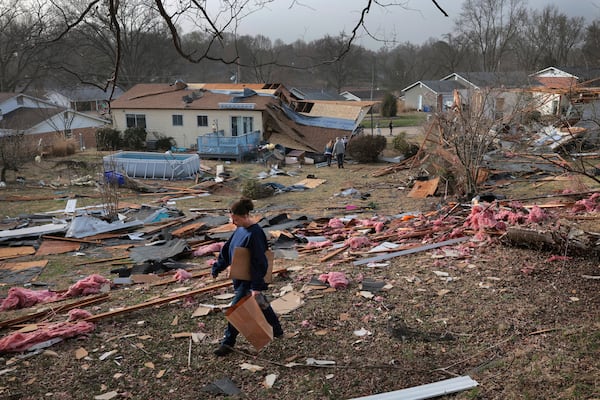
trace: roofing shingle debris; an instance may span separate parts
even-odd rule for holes
[[[262,215],[258,221],[267,233],[276,255],[274,273],[288,275],[298,272],[285,269],[286,259],[305,259],[309,265],[319,260],[314,270],[305,266],[295,279],[309,285],[317,277],[322,284],[340,290],[370,279],[364,276],[380,266],[380,262],[404,254],[401,250],[438,252],[452,257],[465,259],[471,257],[477,248],[496,241],[508,244],[542,245],[558,252],[562,258],[579,251],[597,252],[597,234],[583,232],[575,223],[568,223],[582,214],[600,211],[600,192],[573,200],[573,194],[565,194],[567,201],[540,206],[506,200],[476,201],[467,204],[451,203],[429,212],[404,213],[390,216],[347,214],[316,218],[305,215],[292,215],[279,210],[271,216],[268,209],[258,210]],[[128,231],[118,231],[110,234],[81,236],[82,252],[125,247],[134,266],[116,271],[122,276],[151,271],[154,278],[148,287],[197,279],[199,289],[180,295],[184,297],[228,287],[229,281],[210,284],[210,263],[234,228],[221,213],[203,212],[183,219],[172,209],[159,221],[144,225],[133,239]],[[27,307],[40,302],[50,302],[84,296],[104,290],[119,290],[120,286],[99,275],[92,275],[79,281],[65,292],[54,292],[47,289],[39,291],[13,287],[2,301],[2,310]],[[21,333],[8,333],[0,342],[0,352],[22,352],[50,338],[65,338],[92,331],[93,325],[67,321],[64,325],[40,324],[35,332],[25,336]],[[104,317],[173,301],[174,296],[132,306],[116,311],[84,317],[83,321],[93,322]],[[10,318],[4,310],[0,327],[7,327],[40,317],[39,313]],[[25,243],[38,247],[44,240],[43,234],[36,237],[13,238],[1,244],[11,246]],[[141,209],[129,212],[129,218],[136,219],[136,211],[143,220],[148,214],[157,215],[154,211]],[[162,238],[160,251],[148,245],[157,241],[157,231]],[[368,267],[352,277],[352,268],[361,265]],[[172,231],[183,232],[181,237],[172,239]],[[139,267],[149,263],[156,268],[148,270]],[[180,229],[194,223],[195,229]],[[281,297],[290,291],[281,289]],[[442,246],[447,241],[454,246]],[[105,261],[123,260],[119,257]],[[283,279],[274,283],[287,282]],[[80,304],[87,304],[84,298]]]

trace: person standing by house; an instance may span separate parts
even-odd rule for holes
[[[389,124],[389,128],[390,136],[393,136],[393,124],[391,120],[390,120]]]
[[[337,136],[333,147],[333,155],[335,155],[337,162],[338,169],[339,168],[344,168],[343,163],[344,165],[345,146],[343,140],[342,140],[338,137]]]
[[[263,230],[253,219],[249,214],[254,208],[252,200],[248,198],[243,197],[231,205],[230,212],[231,221],[236,225],[236,230],[223,246],[217,260],[212,266],[212,275],[214,279],[231,264],[235,248],[244,247],[250,251],[250,269],[251,281],[233,279],[234,295],[231,305],[235,304],[250,294],[255,297],[259,305],[266,305],[261,307],[267,321],[273,328],[274,337],[281,337],[283,332],[280,322],[276,314],[261,292],[269,287],[264,279],[268,268],[268,261],[265,253],[268,247],[267,239]],[[220,345],[213,353],[218,356],[224,356],[232,352],[239,331],[229,322]]]
[[[324,154],[327,162],[327,166],[330,167],[331,165],[333,150],[334,143],[333,140],[329,140],[325,146],[324,150]]]

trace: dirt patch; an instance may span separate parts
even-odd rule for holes
[[[278,261],[289,273],[276,275],[268,293],[272,300],[291,289],[303,294],[304,305],[281,317],[286,336],[273,342],[258,354],[241,338],[234,354],[218,359],[212,353],[227,323],[221,312],[193,318],[198,305],[224,303],[213,296],[231,291],[228,287],[98,320],[93,333],[57,343],[35,356],[4,354],[0,360],[0,395],[7,399],[88,399],[113,392],[115,398],[150,399],[228,398],[214,385],[229,380],[245,399],[346,399],[397,390],[467,374],[480,384],[477,388],[441,398],[480,399],[598,399],[600,327],[597,256],[559,253],[550,249],[525,248],[506,244],[493,234],[488,240],[470,242],[469,246],[441,248],[394,257],[377,266],[354,265],[351,250],[322,263],[326,251],[307,253],[298,258]],[[456,200],[445,196],[441,186],[436,196],[423,199],[408,199],[411,169],[373,178],[373,173],[386,165],[361,165],[349,163],[345,169],[309,166],[286,166],[288,174],[268,179],[289,187],[310,174],[327,182],[309,191],[281,193],[256,202],[258,214],[269,216],[284,213],[326,219],[353,215],[358,219],[398,216],[413,212],[450,218],[458,229],[467,220],[471,205],[453,208]],[[94,272],[114,279],[110,271],[115,265],[92,262],[122,254],[113,249],[89,245],[82,248],[83,256],[65,255],[48,256],[49,262],[38,279],[57,291]],[[93,315],[198,289],[214,283],[204,276],[185,282],[158,286],[134,285],[112,289],[108,300],[86,307]],[[260,164],[225,164],[233,179],[210,196],[176,200],[170,205],[190,215],[189,209],[223,209],[238,196],[242,181],[266,169]],[[57,209],[65,200],[2,202],[10,206],[10,214]],[[350,282],[346,289],[322,289],[311,285],[320,274],[332,271],[343,272]],[[49,196],[57,189],[10,185],[0,195]],[[142,195],[123,189],[123,200],[132,203],[165,204],[164,194]],[[513,191],[534,193],[533,183],[524,181],[494,188],[495,192],[510,198]],[[64,311],[29,321],[42,324],[66,320]],[[46,306],[2,313],[2,320],[42,310]],[[182,260],[201,270],[210,256]],[[93,195],[94,188],[75,188],[63,187],[66,192]],[[266,376],[276,375],[272,388],[265,387]],[[355,188],[361,196],[344,196],[347,188]],[[584,220],[587,228],[596,214],[587,213]],[[554,195],[565,187],[548,189],[544,194]],[[162,186],[193,186],[181,182],[176,184],[162,182]],[[411,232],[419,229],[419,219],[415,219]],[[86,198],[86,202],[98,202],[97,198]],[[206,162],[212,168],[219,162]]]

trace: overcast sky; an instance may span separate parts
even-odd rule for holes
[[[368,2],[364,0],[277,0],[264,9],[245,18],[238,29],[239,34],[257,35],[261,34],[273,40],[280,39],[287,43],[300,39],[306,42],[321,38],[325,35],[337,36],[343,31],[349,34],[360,17],[360,10]],[[371,12],[366,17],[367,26],[372,35],[395,40],[402,43],[407,41],[419,45],[431,37],[439,39],[445,34],[453,31],[455,19],[459,16],[462,4],[461,0],[437,0],[438,4],[448,13],[450,17],[445,17],[430,0],[403,0],[394,3],[406,3],[405,7],[394,6],[383,9],[373,4]],[[553,4],[569,17],[582,16],[589,22],[600,17],[600,0],[528,0],[528,8],[541,9],[546,5]],[[361,39],[356,43],[376,51],[385,44],[371,40],[362,31]]]

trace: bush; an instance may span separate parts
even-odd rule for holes
[[[347,152],[352,159],[361,162],[371,162],[376,161],[379,156],[386,146],[387,142],[385,136],[379,135],[374,136],[370,135],[358,135],[351,140],[348,144]]]
[[[168,137],[159,133],[154,132],[153,135],[156,139],[156,143],[155,144],[156,150],[160,151],[164,151],[169,150],[174,146],[176,146],[176,142],[173,137]]]
[[[274,194],[274,190],[272,187],[264,185],[260,183],[255,179],[249,179],[244,181],[242,185],[242,195],[249,198],[254,200],[269,197]]]
[[[123,148],[129,150],[136,150],[141,151],[145,150],[146,144],[146,139],[147,133],[145,128],[135,127],[126,129],[123,134],[122,141]]]
[[[396,99],[393,95],[393,94],[388,92],[384,96],[383,101],[381,107],[381,115],[384,117],[395,117],[397,114],[397,103]]]
[[[111,151],[119,149],[121,143],[120,133],[118,130],[111,128],[101,128],[96,131],[96,143],[98,151]]]
[[[74,140],[70,139],[58,139],[53,142],[51,150],[51,156],[56,157],[62,157],[72,155],[76,153],[77,146]]]
[[[406,132],[403,131],[393,138],[393,148],[402,154],[406,158],[411,157],[416,154],[419,148],[416,144],[410,143],[406,140]]]

